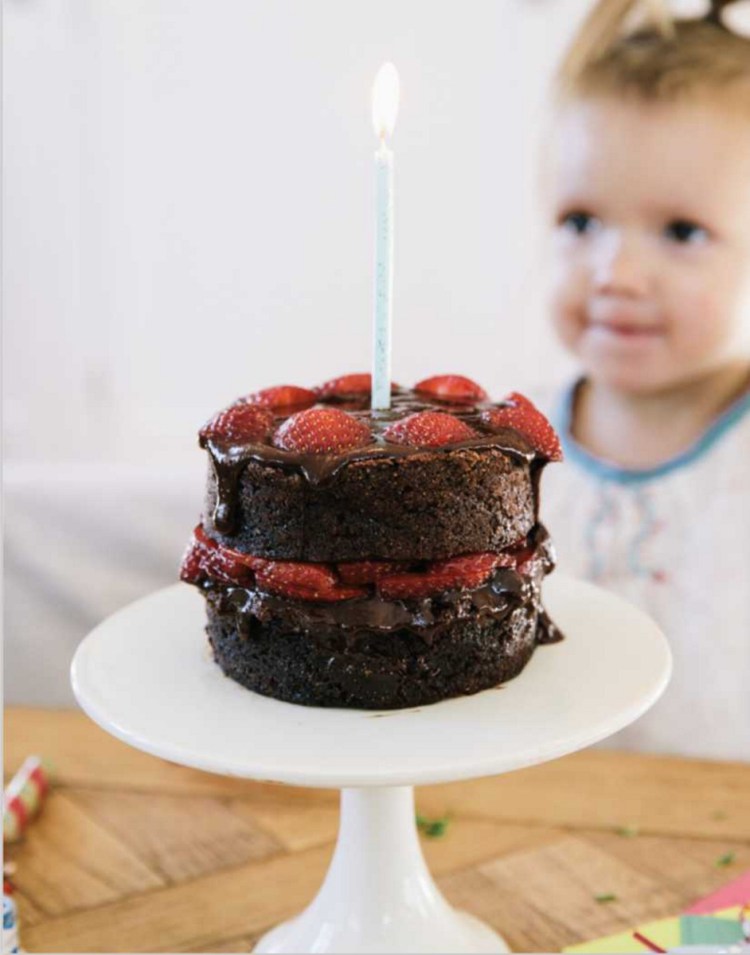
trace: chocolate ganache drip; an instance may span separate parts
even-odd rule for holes
[[[239,481],[244,468],[251,462],[299,473],[313,487],[333,482],[344,467],[357,462],[369,460],[395,459],[424,454],[425,449],[391,442],[383,435],[387,428],[395,422],[422,411],[441,411],[449,414],[470,426],[476,433],[476,437],[429,449],[430,453],[447,453],[462,449],[496,449],[531,466],[535,484],[535,507],[538,515],[538,475],[548,459],[539,453],[522,433],[512,428],[492,429],[482,418],[482,412],[504,405],[488,401],[452,402],[428,399],[410,390],[400,389],[393,394],[391,409],[383,411],[370,410],[368,395],[343,401],[332,398],[320,400],[314,407],[333,406],[346,412],[369,426],[372,440],[367,446],[340,453],[301,453],[283,450],[272,443],[272,434],[260,441],[239,440],[220,436],[202,437],[201,444],[209,453],[217,484],[217,498],[213,513],[213,524],[222,534],[231,535],[236,528]],[[281,426],[290,414],[275,415],[276,428]]]

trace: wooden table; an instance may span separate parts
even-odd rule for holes
[[[318,888],[329,861],[337,829],[338,793],[233,780],[177,766],[126,747],[75,711],[10,708],[5,715],[5,779],[33,752],[53,760],[56,784],[25,840],[7,853],[17,865],[16,880],[23,946],[30,952],[246,952],[266,929],[304,907]],[[591,750],[505,776],[417,789],[418,811],[428,817],[452,816],[442,838],[422,838],[427,861],[448,899],[497,927],[516,951],[545,952],[676,912],[750,866],[750,765],[655,757]],[[735,853],[730,865],[716,865],[728,853]]]

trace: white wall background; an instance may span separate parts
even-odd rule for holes
[[[393,144],[397,158],[394,377],[404,383],[444,370],[469,374],[497,394],[559,376],[561,359],[544,322],[536,143],[549,74],[589,0],[212,0],[6,0],[4,32],[4,428],[6,504],[6,686],[8,698],[50,702],[69,699],[65,671],[72,646],[100,616],[126,600],[172,579],[183,543],[199,511],[204,462],[195,447],[195,430],[215,409],[242,393],[281,381],[306,385],[369,365],[374,213],[370,89],[379,64],[391,58],[401,72],[402,102]],[[41,678],[35,661],[42,646],[50,661]]]

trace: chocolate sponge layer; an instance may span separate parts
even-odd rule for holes
[[[225,674],[253,691],[282,700],[304,705],[374,709],[394,709],[432,703],[450,697],[475,693],[515,677],[525,667],[537,643],[538,613],[530,603],[515,607],[502,620],[480,615],[454,620],[450,625],[433,628],[423,638],[407,629],[388,632],[362,631],[350,635],[326,627],[309,633],[291,632],[276,619],[264,624],[254,618],[248,628],[240,632],[234,613],[221,613],[208,603],[208,634],[215,657]]]
[[[535,522],[534,463],[493,448],[459,449],[438,453],[433,451],[405,456],[352,460],[324,482],[312,483],[297,471],[284,469],[266,462],[248,461],[237,477],[233,533],[223,535],[215,526],[213,516],[217,503],[217,477],[210,463],[204,522],[204,527],[211,536],[236,549],[262,557],[310,561],[340,561],[364,559],[440,559],[463,553],[498,551],[526,536]]]

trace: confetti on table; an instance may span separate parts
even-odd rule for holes
[[[49,787],[49,776],[41,758],[37,756],[29,756],[4,790],[3,809],[3,842],[14,842],[20,838],[29,822],[39,812]]]

